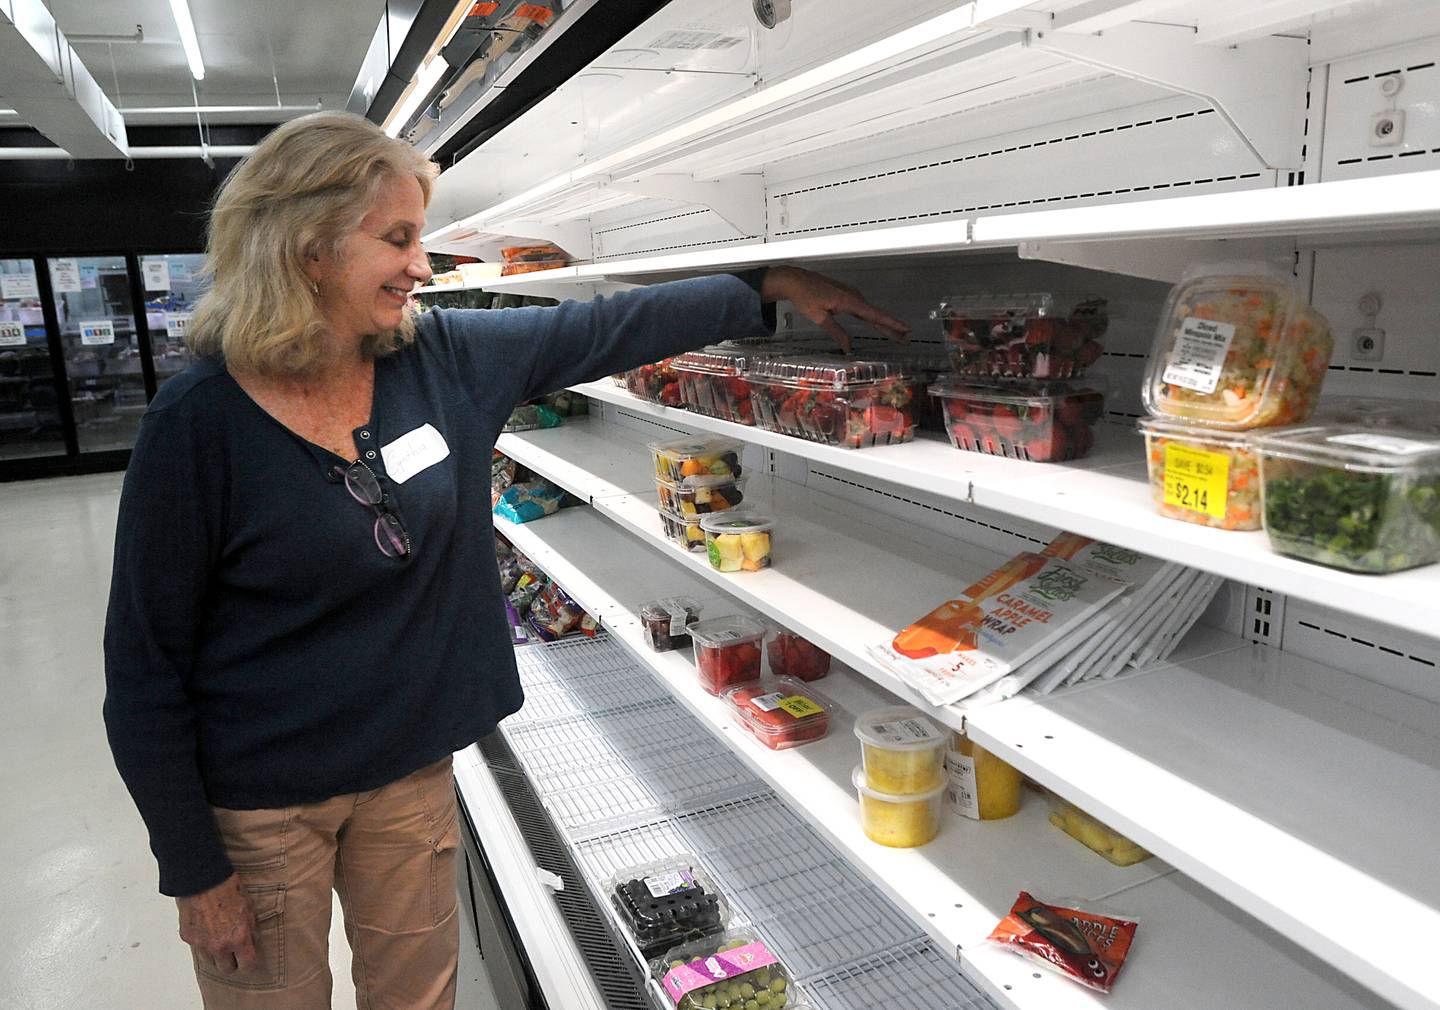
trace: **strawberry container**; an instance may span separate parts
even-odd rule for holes
[[[718,695],[729,688],[760,680],[761,673],[761,649],[766,633],[765,627],[755,620],[742,616],[729,616],[702,621],[689,627],[694,646],[700,685],[707,693]]]
[[[1020,380],[1007,384],[952,381],[931,386],[931,393],[942,405],[946,432],[955,448],[1038,462],[1062,462],[1087,456],[1094,443],[1094,426],[1104,413],[1104,394],[1097,389],[1072,383]]]
[[[753,363],[749,375],[756,425],[762,428],[826,444],[856,448],[912,441],[915,430],[913,385],[898,366],[882,361],[866,361],[818,356],[770,358]]]
[[[746,425],[753,425],[754,421],[749,384],[745,374],[749,357],[754,353],[753,349],[740,346],[717,345],[681,355],[673,361],[673,369],[678,379],[681,403],[698,413]]]
[[[1101,297],[1065,298],[1050,293],[951,296],[930,317],[939,321],[953,372],[964,376],[1051,379],[1066,379],[1080,376],[1101,357],[1108,320],[1107,301]]]
[[[625,388],[635,396],[657,404],[678,407],[683,406],[678,377],[673,368],[673,358],[667,358],[655,363],[642,365],[623,372]]]

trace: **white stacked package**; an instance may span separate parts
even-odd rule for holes
[[[1139,667],[1166,659],[1206,609],[1223,580],[1184,566],[1063,532],[1039,554],[1023,553],[896,635],[893,641],[870,647],[871,655],[933,703],[973,708],[1026,692],[1038,695],[1091,679],[1111,679],[1129,666]]]

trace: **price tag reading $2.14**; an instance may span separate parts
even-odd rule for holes
[[[1224,519],[1227,509],[1228,484],[1230,459],[1227,455],[1171,443],[1164,448],[1164,504],[1208,515],[1217,519]]]

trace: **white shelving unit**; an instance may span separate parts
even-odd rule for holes
[[[1440,925],[1440,863],[1425,843],[1440,827],[1434,803],[1440,772],[1440,567],[1368,578],[1277,556],[1263,535],[1210,530],[1158,516],[1146,481],[1136,393],[1163,287],[1195,262],[1245,258],[1286,266],[1337,334],[1327,393],[1440,399],[1439,298],[1429,268],[1440,248],[1440,6],[1415,0],[1050,0],[926,0],[895,6],[855,0],[793,0],[794,18],[771,31],[757,27],[747,0],[677,0],[440,179],[425,237],[432,250],[485,257],[518,238],[557,241],[578,264],[502,280],[486,289],[580,298],[656,281],[779,262],[810,264],[859,286],[933,342],[925,311],[950,292],[1096,289],[1112,299],[1106,356],[1093,369],[1109,381],[1108,420],[1086,460],[1049,466],[956,451],[933,437],[883,449],[840,450],[644,402],[605,380],[576,387],[601,405],[591,422],[501,438],[498,447],[585,500],[590,506],[510,531],[724,746],[716,766],[757,777],[904,910],[932,943],[952,951],[989,997],[1016,1010],[1071,1006],[1440,1006],[1440,986],[1396,934],[1431,936]],[[1169,664],[1107,682],[973,711],[934,710],[1043,784],[1152,849],[1176,871],[1136,882],[1077,869],[1063,839],[1028,809],[1010,826],[957,824],[917,853],[879,852],[858,834],[847,776],[855,751],[843,735],[784,755],[761,751],[695,689],[684,660],[645,654],[632,614],[640,600],[674,591],[761,613],[819,642],[847,666],[826,686],[851,713],[879,698],[915,698],[865,652],[1021,547],[1063,528],[1225,576],[1225,597]],[[696,431],[728,435],[748,445],[749,497],[781,518],[774,569],[724,576],[662,536],[644,438]],[[1032,975],[1009,955],[976,944],[1022,885],[1115,901],[1142,919],[1142,942],[1109,1000]],[[1360,330],[1385,334],[1379,361],[1360,353]],[[681,31],[698,50],[667,49]]]

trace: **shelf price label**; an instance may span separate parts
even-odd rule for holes
[[[173,340],[184,340],[193,321],[193,313],[183,312],[171,312],[166,314],[166,326],[167,336]]]
[[[8,347],[25,346],[27,342],[26,335],[22,324],[7,322],[0,322],[0,347]]]
[[[80,338],[82,346],[100,346],[113,344],[115,340],[115,332],[113,320],[92,320],[90,321],[82,321],[79,325]]]
[[[1229,456],[1169,442],[1164,449],[1164,504],[1222,519],[1227,511]]]

